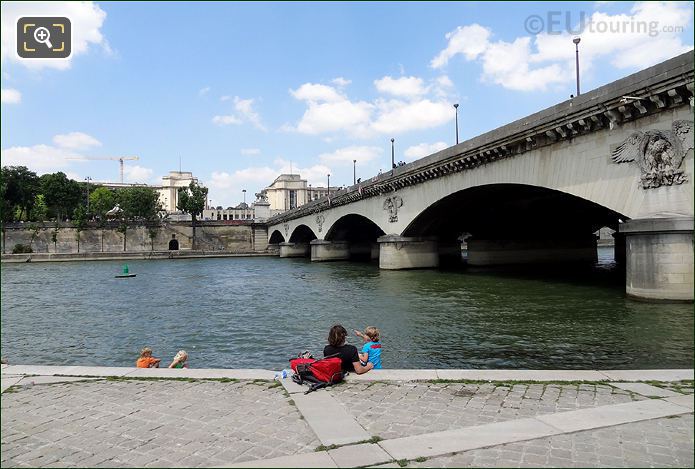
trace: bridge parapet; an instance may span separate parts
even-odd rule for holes
[[[669,60],[496,129],[403,166],[395,168],[387,173],[323,198],[271,218],[266,222],[270,226],[368,198],[376,197],[447,175],[469,170],[504,159],[513,157],[580,136],[607,129],[688,104],[692,107],[694,98],[693,55],[691,51]]]

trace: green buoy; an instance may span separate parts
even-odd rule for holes
[[[119,278],[129,278],[134,277],[137,275],[135,274],[130,274],[129,272],[129,268],[127,264],[124,264],[123,267],[123,271],[122,275],[117,275],[114,277]]]

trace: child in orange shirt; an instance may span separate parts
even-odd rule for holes
[[[141,368],[158,368],[160,363],[161,359],[156,358],[152,357],[152,349],[148,347],[144,347],[140,354],[140,358],[136,362],[136,367]]]

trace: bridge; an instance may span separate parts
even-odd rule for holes
[[[280,257],[310,256],[312,261],[378,258],[381,269],[431,268],[461,262],[461,240],[467,243],[469,265],[595,262],[597,254],[594,231],[606,226],[616,230],[616,260],[625,264],[627,295],[648,300],[693,300],[693,56],[692,51],[393,170],[385,174],[269,219],[268,224],[269,245],[277,245]]]

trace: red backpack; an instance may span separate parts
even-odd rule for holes
[[[343,379],[342,362],[340,358],[336,357],[328,357],[318,360],[311,358],[302,358],[290,359],[290,366],[295,373],[292,377],[293,381],[301,385],[305,383],[309,384],[310,388],[305,394],[321,388],[335,384],[339,382]]]

